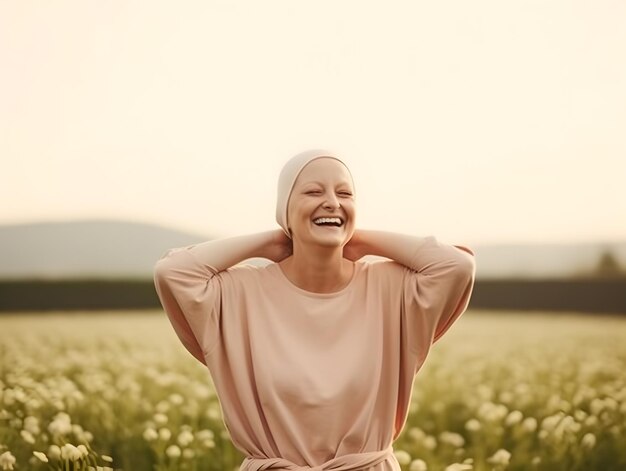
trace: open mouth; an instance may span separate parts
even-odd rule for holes
[[[312,221],[315,226],[333,229],[337,229],[342,227],[344,224],[344,220],[338,217],[333,217],[327,218],[323,217],[321,218],[317,218]]]

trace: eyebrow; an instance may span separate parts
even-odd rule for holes
[[[323,186],[325,185],[321,182],[317,181],[310,181],[305,183],[302,185],[313,184],[317,184]],[[338,186],[342,185],[346,185],[350,186],[349,182],[344,180],[344,181],[339,182]]]

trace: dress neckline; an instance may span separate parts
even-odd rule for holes
[[[306,296],[318,298],[332,298],[341,295],[350,290],[354,283],[357,277],[357,273],[360,269],[361,265],[358,261],[354,263],[354,267],[352,275],[348,283],[341,289],[335,292],[323,293],[319,293],[306,290],[297,286],[287,277],[279,263],[274,263],[276,271],[281,279],[294,290]]]

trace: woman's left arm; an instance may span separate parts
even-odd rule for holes
[[[473,251],[467,247],[442,243],[433,236],[419,237],[383,231],[365,230],[356,230],[351,240],[344,248],[344,257],[356,260],[365,255],[374,255],[388,258],[410,269],[413,274],[405,279],[404,291],[406,296],[404,305],[409,311],[424,314],[410,317],[413,321],[422,323],[414,327],[415,335],[419,334],[420,338],[415,338],[413,344],[414,349],[423,349],[441,337],[467,308],[473,289],[476,268]],[[420,352],[424,355],[427,350]]]
[[[415,265],[419,263],[415,258],[416,253],[422,245],[426,243],[432,236],[424,237],[420,237],[384,231],[356,229],[351,240],[344,246],[344,256],[352,260],[357,260],[366,255],[374,255],[388,258],[419,272],[424,267]],[[474,254],[472,250],[465,246],[453,245],[445,245],[446,255],[450,254],[455,259],[460,255],[460,259],[471,263],[473,271],[475,269],[474,262]],[[470,257],[447,249],[448,248],[455,247],[472,256]]]

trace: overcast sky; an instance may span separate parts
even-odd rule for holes
[[[278,228],[274,218],[277,176],[284,162],[295,153],[315,146],[337,151],[351,168],[356,183],[357,227],[429,235],[457,243],[615,241],[626,237],[626,1],[519,1],[293,1],[80,1],[28,2],[17,0],[0,2],[0,199],[0,223],[108,218],[151,223],[221,237]]]

